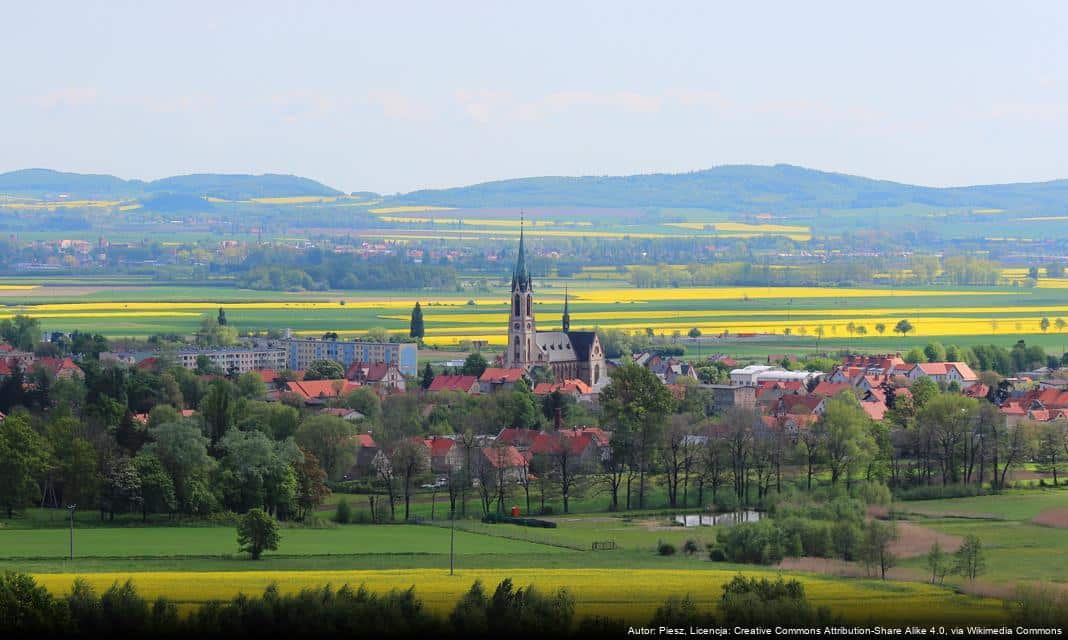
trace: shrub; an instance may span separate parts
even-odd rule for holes
[[[687,539],[683,546],[683,551],[685,555],[690,556],[695,554],[700,550],[696,541],[692,539]]]
[[[840,520],[834,524],[831,532],[834,551],[835,555],[842,559],[851,561],[857,559],[858,555],[859,545],[861,538],[861,528],[854,522],[844,520]]]
[[[754,627],[771,623],[778,625],[798,627],[805,626],[825,626],[831,622],[830,612],[825,606],[815,610],[807,600],[803,584],[793,578],[787,582],[780,576],[774,583],[766,578],[759,579],[739,575],[723,586],[723,593],[719,609],[724,618],[721,623],[728,626]]]
[[[782,531],[773,521],[763,520],[755,523],[744,523],[724,528],[717,535],[717,540],[729,561],[734,562],[756,564],[772,564],[781,560],[784,556]]]
[[[341,499],[338,503],[334,519],[337,523],[344,524],[349,524],[352,520],[352,511],[346,499]]]
[[[727,558],[723,549],[719,545],[708,545],[709,559],[714,562],[726,562]]]
[[[860,483],[856,491],[857,497],[869,505],[885,505],[890,503],[892,498],[890,490],[886,485],[880,482],[865,482]]]
[[[673,544],[667,543],[662,542],[658,544],[657,550],[660,555],[665,556],[671,556],[675,554],[676,550]]]
[[[648,626],[654,628],[661,628],[665,627],[676,628],[707,627],[714,625],[714,618],[708,613],[700,613],[696,604],[688,594],[684,598],[671,597],[657,608]]]

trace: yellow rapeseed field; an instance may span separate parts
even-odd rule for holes
[[[7,290],[16,291],[31,290],[36,289],[40,287],[40,285],[27,285],[5,284],[0,283],[0,290]]]
[[[694,287],[690,288],[658,288],[654,289],[624,288],[609,288],[578,292],[572,300],[586,300],[595,302],[640,301],[762,299],[796,298],[800,299],[811,298],[887,297],[968,295],[1013,295],[1013,292],[965,291],[957,290],[929,290],[846,288],[774,287]]]
[[[305,587],[353,585],[363,584],[372,591],[382,592],[415,586],[417,594],[431,611],[444,615],[477,578],[492,590],[499,581],[510,577],[517,586],[534,585],[545,592],[565,587],[575,596],[578,615],[602,615],[639,622],[649,619],[658,605],[668,597],[689,595],[703,608],[712,608],[722,594],[721,586],[739,573],[729,570],[590,569],[461,569],[453,578],[444,570],[428,569],[329,571],[235,572],[165,572],[84,574],[83,578],[99,591],[131,578],[141,594],[150,600],[161,595],[180,602],[191,603],[228,598],[238,593],[257,594],[274,581],[282,592],[291,593]],[[808,597],[817,606],[826,605],[848,622],[866,623],[877,610],[887,622],[904,618],[943,623],[966,621],[975,624],[1000,624],[1006,616],[1000,601],[959,595],[948,589],[920,583],[886,582],[874,580],[846,580],[804,575],[790,575],[804,583]],[[76,574],[39,574],[34,577],[54,594],[68,592]],[[745,570],[746,575],[775,577],[777,573],[761,569]]]

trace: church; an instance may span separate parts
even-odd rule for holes
[[[512,368],[522,368],[528,371],[540,367],[551,370],[557,383],[569,379],[579,379],[595,389],[601,388],[608,382],[604,352],[595,331],[572,331],[566,294],[560,330],[539,331],[535,318],[532,279],[526,267],[523,231],[521,227],[517,260],[511,282],[511,310],[508,329],[508,346],[505,353],[505,366]]]

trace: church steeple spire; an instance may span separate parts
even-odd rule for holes
[[[512,290],[531,290],[532,286],[531,279],[526,267],[525,259],[524,236],[524,215],[521,211],[521,226],[517,260],[512,279]]]
[[[568,296],[567,287],[565,284],[565,290],[564,307],[562,319],[562,330],[567,333],[570,329],[570,318],[568,302]]]

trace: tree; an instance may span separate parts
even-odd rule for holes
[[[942,584],[946,575],[948,574],[951,568],[950,558],[949,554],[944,551],[939,541],[936,540],[932,545],[926,557],[928,569],[931,571],[931,584]]]
[[[461,374],[467,376],[473,376],[480,377],[488,365],[487,361],[480,353],[476,352],[467,356],[461,369]]]
[[[965,535],[963,543],[955,555],[955,573],[972,581],[985,572],[986,566],[985,554],[980,539],[974,534]]]
[[[262,377],[257,373],[253,371],[249,371],[238,376],[235,382],[238,396],[242,398],[257,399],[262,399],[267,393],[266,385]]]
[[[316,360],[309,364],[305,372],[304,379],[309,381],[320,380],[334,380],[343,379],[345,375],[345,371],[341,364],[335,361],[329,360]]]
[[[923,350],[927,362],[945,362],[947,355],[946,350],[941,343],[935,342],[929,342]]]
[[[429,388],[433,382],[435,374],[429,360],[425,365],[420,384],[421,388],[425,390]]]
[[[914,330],[914,328],[910,321],[906,319],[901,319],[903,320],[898,321],[894,328],[894,332],[899,333],[903,336],[905,336],[910,332]]]
[[[897,530],[893,522],[884,523],[876,519],[871,519],[866,526],[860,547],[860,555],[862,560],[867,568],[869,575],[877,568],[880,573],[880,577],[885,580],[889,569],[896,565],[896,555],[890,551],[890,544],[897,539]]]
[[[11,318],[0,321],[0,340],[22,351],[33,351],[40,340],[41,332],[38,320],[26,315],[19,314]]]
[[[1051,323],[1048,317],[1043,317],[1038,325],[1043,333],[1047,332],[1051,324]]]
[[[157,458],[173,480],[175,499],[179,511],[190,514],[202,513],[211,509],[214,504],[214,499],[208,487],[208,477],[215,464],[214,460],[208,455],[209,440],[202,435],[200,427],[194,422],[187,420],[180,420],[175,422],[163,424],[156,428],[152,434],[153,440],[144,447],[142,451]]]
[[[253,560],[258,560],[265,550],[277,551],[280,538],[277,522],[263,510],[258,508],[249,510],[240,520],[237,529],[239,547],[241,551],[248,552]]]
[[[319,506],[331,492],[325,483],[326,475],[320,466],[318,460],[312,453],[302,450],[303,462],[296,467],[297,487],[297,510],[295,516],[297,520],[303,520]]]
[[[229,381],[221,379],[211,381],[207,394],[200,404],[200,412],[204,419],[212,444],[217,443],[232,425],[234,416],[234,408],[233,387]]]
[[[218,311],[217,322],[218,326],[227,326],[227,319],[225,311],[221,306]]]
[[[884,334],[884,333],[886,329],[886,325],[885,324],[880,322],[875,324],[875,329],[880,335]]]
[[[651,371],[633,362],[629,362],[610,372],[611,383],[601,392],[600,400],[603,414],[615,433],[613,440],[620,438],[621,444],[619,454],[627,456],[629,466],[637,470],[639,485],[639,506],[644,504],[645,476],[651,462],[655,448],[660,441],[659,433],[663,426],[663,418],[673,410],[674,400],[667,388]],[[618,508],[618,483],[611,486],[613,507]],[[618,453],[613,445],[613,457]],[[630,485],[628,481],[628,509]]]
[[[695,327],[689,330],[688,335],[691,339],[695,339],[699,338],[702,334],[699,328]]]
[[[915,364],[927,362],[927,358],[925,352],[917,347],[914,347],[908,351],[904,357],[905,362],[911,364]]]
[[[353,424],[345,420],[331,415],[316,415],[307,419],[298,427],[295,438],[298,445],[303,449],[313,454],[320,462],[322,468],[330,479],[338,479],[355,463],[357,446],[353,437],[357,431]]]
[[[174,483],[171,477],[158,458],[152,455],[141,453],[132,459],[132,465],[140,482],[140,501],[143,521],[147,521],[148,513],[173,512],[177,506]]]
[[[401,442],[394,450],[392,456],[392,467],[399,476],[403,484],[403,494],[405,507],[404,516],[405,521],[410,520],[410,508],[411,496],[414,489],[416,479],[421,475],[429,471],[430,466],[429,448],[421,442],[417,443],[407,439]]]
[[[35,432],[30,426],[28,417],[24,415],[13,415],[7,417],[0,425],[0,506],[6,511],[9,518],[13,517],[14,510],[28,506],[40,499],[39,477],[51,466],[51,448],[47,440]]]
[[[423,315],[420,303],[417,301],[411,312],[409,337],[413,338],[422,339],[425,334]]]
[[[826,401],[825,411],[816,424],[816,429],[821,438],[827,464],[830,469],[832,485],[836,484],[844,476],[848,477],[852,470],[875,451],[876,445],[870,430],[870,419],[853,396],[847,392],[843,393]]]
[[[1056,327],[1059,332],[1063,332],[1068,324],[1061,316],[1055,319],[1054,323]]]

